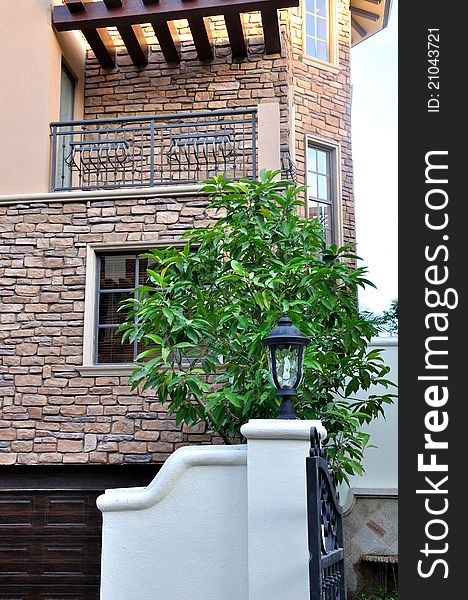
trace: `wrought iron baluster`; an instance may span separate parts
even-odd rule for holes
[[[105,185],[106,189],[108,187],[109,169],[109,165],[112,169],[111,151],[109,145],[109,129],[106,132],[106,139],[105,160],[104,167]],[[113,177],[115,182],[117,178],[117,148],[116,150],[116,156],[114,162],[114,172]]]
[[[127,171],[126,162],[124,158],[121,165],[118,166],[122,166],[121,171],[121,179],[122,187],[125,187],[126,181]],[[129,153],[127,148],[127,156],[131,158],[129,159],[132,160],[132,165],[133,163],[132,156],[130,152]],[[118,179],[118,174],[116,174],[116,178],[115,182],[117,185]],[[133,143],[132,146],[132,152],[131,150],[132,154],[134,150],[133,147]]]
[[[257,177],[257,134],[256,130],[257,126],[257,115],[256,111],[252,113],[252,177],[255,178]]]
[[[90,189],[91,187],[90,171],[89,164],[89,160],[87,163],[86,158],[86,151],[87,153],[86,146],[87,148],[86,144],[83,148],[83,150],[79,152],[80,157],[80,161],[83,167],[84,173],[85,173],[85,177],[84,177],[86,185],[86,189]],[[91,138],[91,135],[86,136],[90,138]],[[87,132],[88,134],[91,132]]]
[[[172,176],[172,161],[169,157],[168,164],[169,162],[169,181],[172,181],[173,177]],[[173,132],[172,127],[169,128],[170,136],[169,152],[172,152],[172,138]],[[163,131],[161,128],[161,150],[162,150],[163,146],[163,141],[164,135],[163,136]],[[163,176],[163,173],[161,169],[161,176]],[[163,153],[162,151],[161,151],[161,157]]]
[[[144,183],[144,137],[143,128],[141,128],[140,132],[141,136],[140,157],[140,183]]]
[[[84,186],[83,181],[83,174],[81,160],[81,156],[79,165],[77,165],[78,179],[78,187],[81,188]],[[79,143],[82,144],[84,137],[84,129],[82,126],[79,133]],[[72,171],[72,178],[73,176],[73,167],[71,167]]]
[[[60,163],[60,167],[59,171],[60,175],[60,180],[61,178],[60,185],[61,189],[65,189],[65,146],[66,148],[65,141],[65,136],[62,132],[61,137],[61,149],[60,156],[61,154]]]
[[[248,175],[248,167],[246,163],[245,152],[246,154],[246,139],[245,124],[245,120],[242,120],[242,131],[241,135],[242,145],[241,143],[242,149],[242,172],[241,177],[247,177]]]
[[[153,187],[155,184],[154,170],[155,158],[154,135],[154,122],[153,118],[150,122],[150,149],[149,147],[150,155],[150,187]]]
[[[56,181],[57,159],[57,127],[53,125],[51,127],[52,158],[51,156],[52,163],[51,168],[51,191],[55,192],[58,186]]]

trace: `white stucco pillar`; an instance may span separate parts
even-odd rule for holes
[[[307,600],[309,596],[307,522],[306,497],[306,461],[310,447],[310,428],[315,426],[323,438],[326,432],[320,421],[252,420],[240,429],[248,441],[247,479],[249,600]]]
[[[278,102],[266,102],[258,105],[258,166],[258,171],[263,169],[272,170],[276,170],[281,167],[280,144],[280,107]]]

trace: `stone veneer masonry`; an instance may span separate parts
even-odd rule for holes
[[[297,164],[299,183],[304,184],[305,177],[306,134],[341,145],[341,193],[343,232],[343,241],[354,241],[354,215],[351,143],[350,12],[347,0],[336,0],[335,12],[337,51],[337,67],[324,65],[303,57],[303,27],[302,8],[280,11],[283,42],[283,55],[265,55],[261,22],[258,12],[243,15],[245,31],[248,35],[248,58],[240,60],[232,59],[222,17],[211,18],[215,59],[205,65],[199,62],[186,21],[176,21],[181,43],[181,65],[172,67],[164,61],[151,27],[144,28],[150,49],[148,66],[140,70],[133,65],[119,37],[114,37],[117,48],[117,68],[111,71],[103,70],[91,53],[87,62],[85,90],[85,115],[87,119],[223,109],[252,108],[262,102],[275,101],[280,103],[281,117],[281,145],[291,149]]]
[[[207,443],[220,441],[205,434],[202,426],[180,429],[162,406],[153,400],[151,392],[141,396],[127,385],[128,376],[81,376],[78,368],[83,362],[83,342],[86,254],[88,244],[134,244],[151,241],[173,243],[187,227],[205,227],[213,216],[206,212],[206,197],[96,200],[68,203],[20,204],[0,207],[0,383],[0,464],[162,462],[176,447],[190,442]]]
[[[178,446],[189,443],[218,443],[219,439],[205,433],[202,426],[180,429],[150,394],[131,393],[126,376],[81,376],[78,368],[83,362],[83,331],[87,243],[130,244],[149,241],[172,242],[187,228],[204,226],[214,215],[205,212],[206,200],[199,196],[96,200],[91,193],[88,201],[0,205],[0,450],[0,464],[162,462]],[[85,117],[89,119],[254,106],[267,101],[279,101],[281,114],[281,143],[293,148],[300,183],[304,182],[306,134],[341,145],[341,194],[344,241],[354,240],[350,114],[351,95],[349,58],[350,46],[349,6],[344,0],[337,0],[338,68],[328,68],[303,60],[301,10],[281,11],[284,55],[264,56],[259,16],[255,14],[244,15],[249,38],[249,54],[246,60],[232,60],[220,17],[212,19],[216,57],[209,65],[198,62],[186,22],[177,22],[182,43],[182,63],[176,67],[165,64],[155,39],[150,39],[150,62],[142,70],[133,66],[123,46],[119,46],[116,70],[102,70],[91,52],[87,60],[85,87]]]

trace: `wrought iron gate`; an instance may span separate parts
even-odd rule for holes
[[[308,525],[310,600],[346,600],[346,592],[344,568],[343,527],[342,509],[339,503],[339,495],[336,489],[336,479],[329,465],[327,451],[320,446],[320,436],[315,428],[311,428],[311,443],[310,456],[306,458],[307,503]]]

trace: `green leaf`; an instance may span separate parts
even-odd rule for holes
[[[237,260],[231,260],[231,266],[232,268],[235,272],[244,276],[248,276],[248,274],[242,266]]]
[[[242,396],[229,392],[225,392],[225,395],[228,399],[231,404],[237,408],[242,408],[243,403],[243,399]]]

